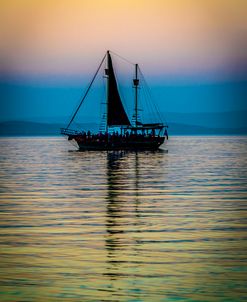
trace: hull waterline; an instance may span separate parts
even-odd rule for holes
[[[160,137],[147,141],[131,141],[125,142],[121,141],[109,142],[101,141],[103,142],[95,141],[81,141],[80,138],[74,138],[74,139],[77,143],[79,150],[96,151],[101,151],[122,150],[158,150],[160,146],[164,143],[165,139],[164,137]]]

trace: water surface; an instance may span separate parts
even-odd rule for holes
[[[246,264],[247,214],[247,137],[172,137],[163,151],[153,152],[78,152],[62,138],[0,138],[1,179],[0,212],[0,273],[1,301],[225,301],[247,301],[247,268]]]

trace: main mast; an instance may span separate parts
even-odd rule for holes
[[[109,65],[110,55],[109,50],[107,50],[107,54],[106,55],[107,59],[106,70],[105,69],[106,76],[106,80],[107,84],[106,85],[106,133],[108,133],[108,113],[109,97],[109,82],[110,84],[109,77]]]
[[[137,127],[138,121],[138,87],[139,83],[138,74],[138,64],[135,64],[135,79],[133,79],[133,83],[135,91],[135,109],[134,107],[135,113],[135,127]]]

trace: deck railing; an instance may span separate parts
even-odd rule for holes
[[[63,128],[61,128],[61,134],[66,135],[77,135],[81,133],[79,131]]]

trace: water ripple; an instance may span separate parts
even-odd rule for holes
[[[247,137],[176,137],[169,140],[168,151],[150,152],[77,152],[61,138],[0,138],[0,161],[1,165],[0,176],[0,271],[1,301],[181,301],[246,301],[247,268],[246,264],[247,220]]]

